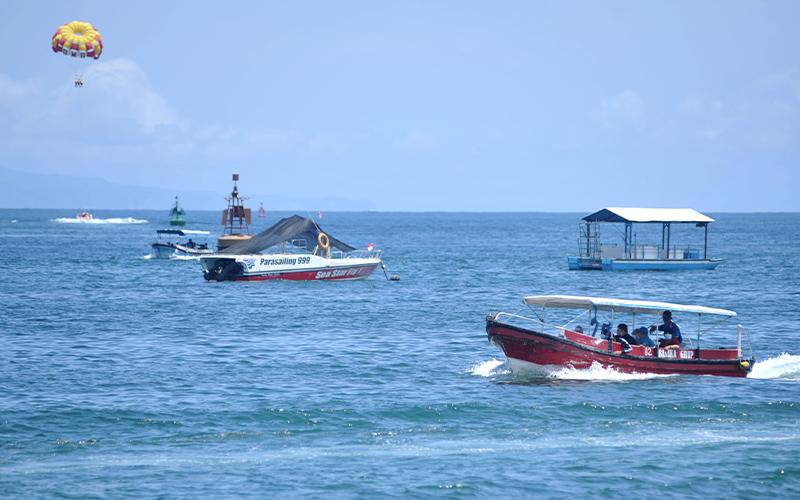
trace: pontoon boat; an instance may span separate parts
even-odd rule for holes
[[[708,226],[714,219],[691,209],[629,208],[608,207],[584,217],[579,227],[578,242],[578,256],[568,257],[569,270],[690,270],[715,269],[722,260],[708,258]],[[693,224],[704,229],[704,237],[702,250],[698,247],[674,244],[671,239],[672,224]],[[635,224],[661,224],[661,245],[643,243],[633,231]],[[624,224],[624,233],[620,234],[622,238],[622,245],[608,240],[601,241],[599,229],[601,223],[613,223]]]

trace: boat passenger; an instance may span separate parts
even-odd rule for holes
[[[632,345],[638,345],[638,341],[632,336],[628,332],[628,326],[624,323],[620,323],[617,328],[616,334],[614,336],[614,340],[620,341],[623,340]]]
[[[634,330],[634,336],[637,340],[638,344],[648,347],[655,347],[655,343],[649,336],[647,327],[642,326]]]
[[[584,331],[582,327],[583,326],[577,325],[574,330],[574,332],[583,334],[584,332]]]
[[[676,323],[672,322],[672,315],[671,311],[667,310],[662,313],[663,324],[657,326],[657,330],[664,332],[664,338],[659,340],[659,347],[664,348],[679,349],[682,343],[682,337],[680,329]],[[650,332],[656,331],[656,326],[652,325],[650,328]]]

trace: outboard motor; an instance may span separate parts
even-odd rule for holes
[[[241,264],[232,259],[216,259],[214,262],[203,270],[205,279],[209,281],[232,281],[243,274],[244,270]]]

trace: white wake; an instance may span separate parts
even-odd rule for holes
[[[120,218],[113,218],[101,219],[97,218],[89,220],[81,220],[74,218],[57,218],[52,220],[52,222],[64,224],[93,224],[97,225],[106,224],[142,224],[149,223],[149,221],[144,219],[138,219],[130,217]]]
[[[199,260],[200,258],[199,256],[191,255],[182,255],[172,254],[174,255],[170,255],[169,259],[172,260]]]
[[[493,359],[472,366],[469,371],[470,374],[482,377],[490,377],[509,373],[508,368],[502,360],[491,358]]]
[[[762,379],[774,379],[778,378],[794,380],[800,380],[800,355],[791,355],[787,353],[783,353],[778,356],[762,360],[757,360],[747,378]]]
[[[620,381],[643,380],[658,378],[671,377],[676,375],[668,374],[640,373],[626,373],[610,368],[604,367],[595,361],[588,369],[578,369],[571,367],[562,368],[551,372],[547,377],[566,380],[584,380],[607,381]]]

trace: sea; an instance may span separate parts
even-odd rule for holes
[[[369,279],[349,282],[205,282],[197,260],[155,260],[147,257],[157,229],[168,227],[168,211],[96,210],[94,223],[77,223],[74,210],[2,210],[0,216],[0,493],[3,498],[281,497],[336,498],[522,497],[799,498],[800,489],[800,213],[714,214],[708,237],[709,254],[725,261],[714,271],[648,272],[568,271],[567,256],[577,253],[579,214],[521,213],[321,213],[310,213],[328,233],[361,249],[371,243],[382,250],[390,281],[379,268]],[[587,370],[562,370],[545,377],[514,376],[500,350],[486,340],[485,317],[494,311],[525,312],[522,297],[536,294],[575,294],[664,301],[733,309],[739,316],[714,327],[700,339],[707,346],[735,345],[737,324],[743,326],[756,362],[749,378],[624,374],[597,366]],[[220,212],[188,211],[189,228],[220,232]],[[702,227],[674,229],[671,242],[683,239],[702,248]],[[290,212],[271,212],[252,223],[259,232]],[[660,232],[639,228],[635,241],[660,243]],[[675,314],[686,336],[696,329],[695,319]],[[601,236],[621,242],[622,228],[608,227]]]

